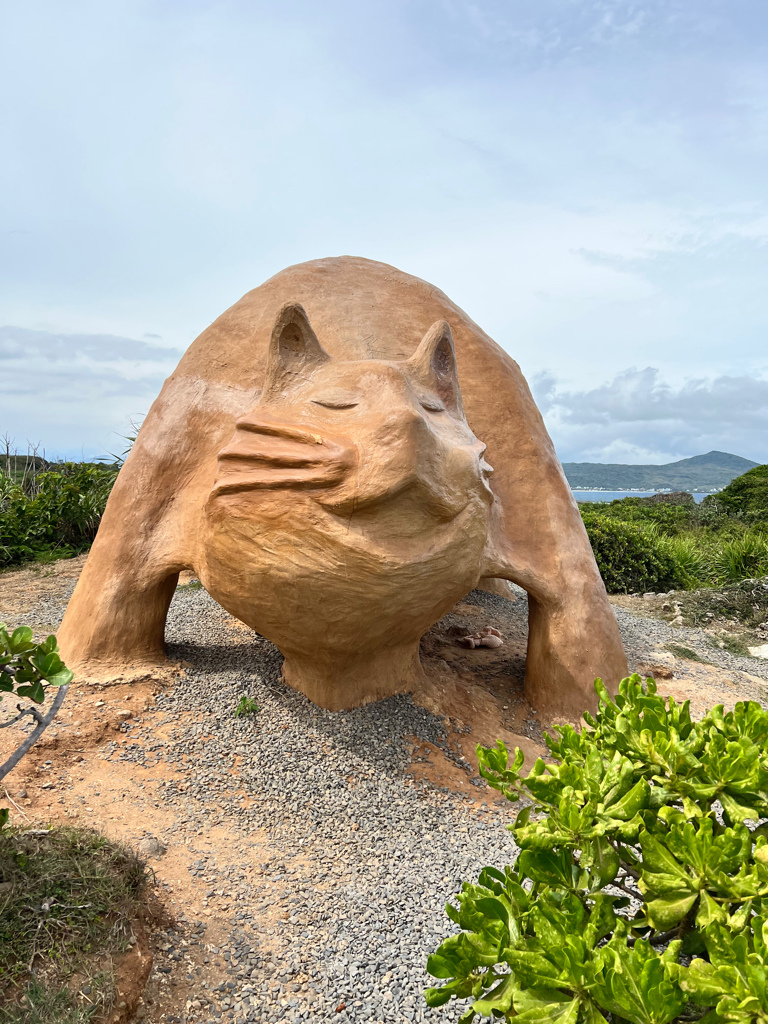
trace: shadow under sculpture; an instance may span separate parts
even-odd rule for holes
[[[627,670],[618,629],[578,511],[536,406],[517,364],[439,290],[388,265],[344,256],[290,267],[240,299],[193,342],[150,410],[113,489],[93,547],[57,637],[66,662],[81,675],[102,676],[164,661],[164,622],[180,569],[192,568],[219,604],[280,647],[286,682],[326,709],[343,709],[416,687],[420,679],[419,642],[425,631],[481,581],[513,580],[529,594],[529,635],[525,685],[530,702],[548,715],[574,719],[594,704],[593,679],[600,674],[612,688]]]

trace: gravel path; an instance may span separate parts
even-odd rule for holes
[[[488,863],[506,864],[515,849],[498,812],[479,813],[456,795],[415,786],[405,775],[409,736],[442,744],[445,737],[442,721],[400,696],[352,712],[331,713],[319,709],[279,680],[280,654],[259,637],[234,644],[228,616],[202,591],[180,591],[173,602],[168,629],[171,655],[193,663],[183,679],[157,699],[158,709],[172,718],[194,707],[206,722],[183,731],[161,751],[162,760],[184,769],[183,794],[173,783],[166,786],[166,800],[183,811],[178,835],[208,826],[213,802],[217,819],[231,831],[233,843],[267,829],[272,850],[259,885],[239,879],[247,865],[230,869],[226,880],[237,905],[229,954],[239,961],[231,970],[237,985],[228,996],[223,1018],[261,1022],[315,1020],[390,1022],[451,1020],[450,1012],[426,1009],[421,990],[431,982],[425,971],[426,957],[452,928],[443,910],[447,897]],[[158,754],[139,742],[114,754],[123,760],[152,761]],[[252,717],[235,719],[232,712],[242,692],[255,699],[260,710]],[[216,873],[215,859],[197,861],[193,869],[208,878]],[[288,916],[276,926],[263,926],[264,914],[278,909]],[[270,892],[274,883],[290,880],[277,906]],[[236,794],[239,789],[254,800],[246,811]]]
[[[215,854],[196,860],[190,871],[211,884],[211,893],[225,886],[231,895],[228,945],[215,951],[228,963],[226,983],[201,991],[183,1020],[207,1022],[358,1021],[386,1024],[409,1021],[455,1021],[457,1014],[449,1008],[428,1010],[421,992],[431,981],[425,970],[426,957],[453,928],[443,911],[446,898],[486,864],[505,865],[515,852],[504,826],[511,815],[452,793],[415,784],[406,774],[413,737],[448,749],[442,721],[401,696],[350,712],[326,713],[280,682],[280,653],[268,642],[241,628],[201,589],[180,588],[172,602],[167,631],[170,655],[191,665],[175,685],[157,696],[157,713],[178,724],[171,739],[159,744],[146,726],[128,725],[128,742],[106,749],[111,760],[150,766],[160,760],[177,769],[184,781],[165,785],[164,801],[179,817],[163,840],[180,843],[215,824],[226,829],[238,857],[218,864]],[[647,659],[669,643],[690,647],[714,664],[768,678],[768,662],[737,658],[715,647],[705,631],[679,628],[617,608],[617,617],[631,663]],[[477,596],[509,607],[510,633],[524,629],[526,603]],[[233,711],[242,693],[257,701],[258,713],[235,719]],[[39,622],[56,622],[64,608],[49,601],[38,610]],[[261,860],[254,879],[248,838],[257,836]],[[269,855],[263,856],[265,830]]]
[[[740,671],[768,680],[768,659],[735,656],[717,646],[711,634],[701,628],[676,627],[660,619],[638,615],[621,608],[614,608],[630,663],[647,660],[654,651],[671,645],[688,648],[712,664],[729,671]],[[760,700],[760,690],[754,690],[755,695],[743,694],[751,699]]]

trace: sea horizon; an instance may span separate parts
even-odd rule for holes
[[[626,497],[650,497],[657,494],[666,494],[673,493],[672,489],[656,490],[645,490],[633,489],[613,490],[597,488],[588,489],[571,487],[572,492],[579,502],[607,502],[615,500],[620,500]],[[708,495],[719,493],[718,491],[690,491],[696,503],[701,503]]]

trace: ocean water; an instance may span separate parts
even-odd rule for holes
[[[572,489],[577,502],[607,502],[628,497],[647,497],[658,492],[648,491],[632,491],[624,490],[614,491],[602,490],[598,491],[578,490]],[[709,496],[705,493],[694,493],[693,496],[695,501],[699,503]]]

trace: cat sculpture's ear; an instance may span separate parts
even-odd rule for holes
[[[314,368],[326,362],[331,358],[321,345],[310,323],[304,308],[299,303],[286,303],[278,313],[271,337],[267,361],[265,390],[279,390],[296,382],[307,375]]]
[[[463,415],[463,409],[453,340],[450,325],[443,319],[434,323],[425,334],[416,351],[407,362],[422,382],[436,392],[450,410]]]

